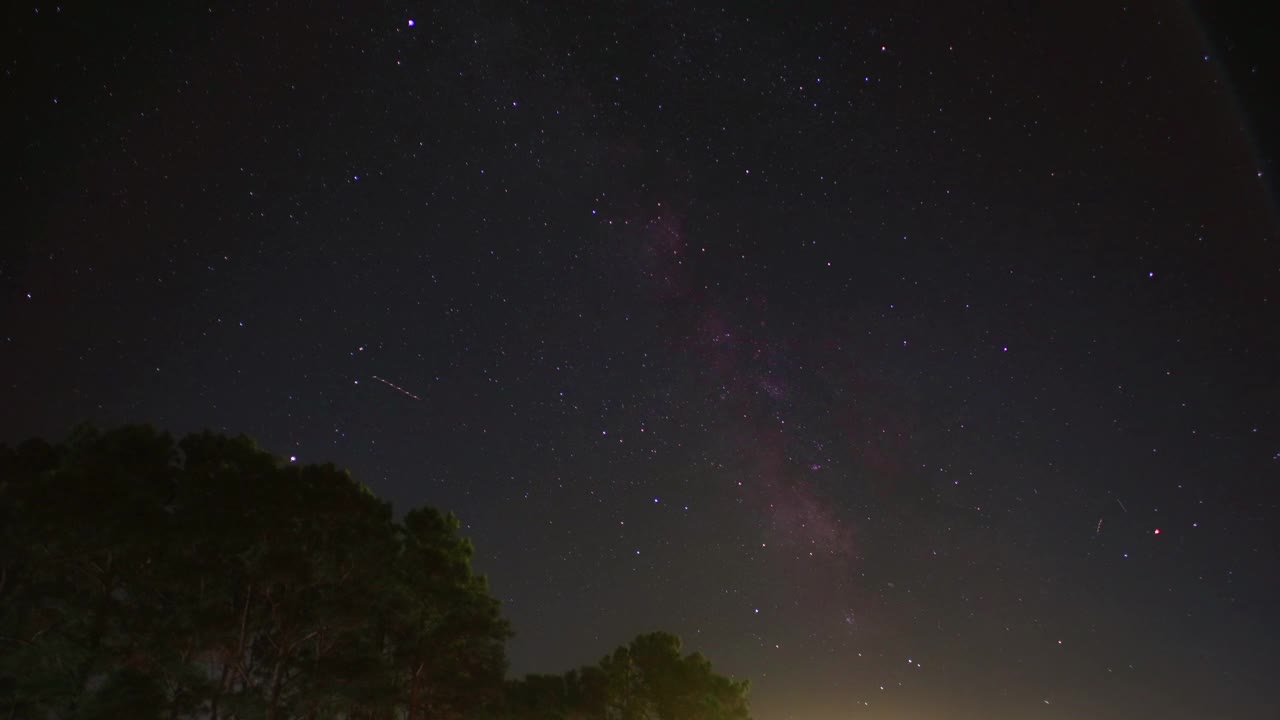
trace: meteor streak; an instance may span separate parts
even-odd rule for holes
[[[420,397],[396,384],[375,375],[370,377],[375,380],[378,381],[404,395],[415,400],[419,401],[423,400]]]

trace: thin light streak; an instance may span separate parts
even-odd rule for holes
[[[419,401],[423,400],[420,397],[398,385],[375,375],[370,377],[375,380],[378,381],[391,388],[415,400]]]

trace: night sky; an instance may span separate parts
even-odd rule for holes
[[[641,631],[669,629],[727,673],[751,680],[757,720],[956,718],[1275,718],[1280,710],[1280,533],[1280,235],[1265,125],[1246,102],[1271,65],[1232,75],[1242,52],[1182,3],[922,3],[850,8],[645,3],[480,2],[103,5],[10,4],[4,19],[3,76],[7,218],[0,254],[0,441],[62,436],[76,423],[150,422],[177,434],[204,428],[249,436],[297,463],[335,461],[401,510],[424,503],[456,511],[517,634],[509,646],[512,673],[559,671],[595,660]]]

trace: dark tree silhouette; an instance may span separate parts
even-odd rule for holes
[[[334,466],[294,466],[263,452],[247,439],[205,434],[188,436],[179,443],[149,427],[128,427],[104,433],[82,428],[61,446],[33,440],[0,455],[0,717],[113,718],[456,718],[472,713],[501,693],[508,628],[483,579],[471,572],[471,545],[458,535],[458,519],[429,508],[414,510],[396,523],[390,507]]]
[[[469,716],[527,720],[747,720],[747,684],[717,675],[700,654],[682,655],[679,638],[663,633],[644,634],[592,666],[557,676],[534,676],[504,684],[505,644],[511,633],[484,579],[471,570],[472,548],[455,516],[425,506],[395,520],[391,507],[333,465],[298,466],[264,452],[248,439],[201,432],[178,441],[146,425],[101,431],[82,426],[58,446],[34,439],[14,448],[0,447],[0,719],[101,720],[126,717],[144,720],[455,720]]]
[[[657,632],[639,636],[601,660],[597,666],[589,666],[560,676],[532,675],[508,685],[505,715],[523,720],[563,720],[594,718],[605,720],[749,720],[748,683],[721,676],[712,671],[710,662],[698,652],[681,656],[681,640],[673,635]]]

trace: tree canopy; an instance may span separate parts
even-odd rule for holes
[[[682,656],[680,638],[667,633],[655,632],[639,636],[593,665],[561,675],[532,675],[508,684],[506,714],[524,720],[563,720],[594,718],[609,720],[748,720],[748,682],[734,680],[714,673],[708,660],[698,652]]]
[[[415,720],[481,717],[629,720],[746,720],[746,684],[718,676],[700,654],[680,655],[680,639],[661,633],[641,636],[593,666],[558,676],[536,676],[504,683],[509,627],[483,578],[471,570],[472,549],[455,516],[424,506],[395,519],[391,507],[333,465],[297,465],[262,451],[249,438],[200,433],[176,440],[146,425],[104,431],[83,426],[59,445],[32,439],[15,448],[0,447],[0,718],[282,720]]]

